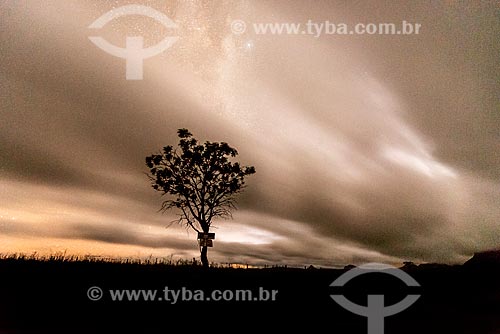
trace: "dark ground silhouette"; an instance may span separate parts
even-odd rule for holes
[[[137,329],[137,333],[163,333],[174,332],[173,326],[184,327],[190,332],[204,333],[234,331],[242,328],[263,331],[275,330],[296,332],[304,328],[314,332],[325,330],[331,333],[367,333],[366,318],[347,312],[329,297],[335,290],[328,285],[346,270],[309,268],[305,269],[283,268],[249,269],[214,268],[206,269],[196,266],[171,266],[160,264],[134,264],[56,260],[50,261],[3,259],[0,263],[0,333],[93,333],[105,331],[112,333]],[[439,333],[500,334],[500,267],[496,261],[484,261],[477,257],[461,266],[427,265],[414,266],[407,262],[405,269],[422,287],[406,287],[401,281],[389,275],[369,274],[360,276],[345,286],[341,293],[354,302],[366,305],[366,294],[384,294],[388,305],[397,302],[410,293],[421,294],[420,300],[403,312],[385,319],[385,333]],[[208,296],[213,289],[248,289],[257,294],[259,287],[270,291],[278,290],[275,301],[179,301],[174,305],[167,301],[112,301],[108,289],[153,289],[162,291],[166,285],[172,290],[186,288],[204,291]],[[100,301],[90,301],[86,292],[93,286],[101,287],[105,294]]]

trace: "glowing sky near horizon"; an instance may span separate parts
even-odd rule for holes
[[[97,33],[115,45],[124,46],[125,36],[143,36],[147,46],[155,44],[166,35],[180,36],[177,42],[162,54],[144,61],[144,81],[125,81],[125,62],[100,50],[89,41],[89,24],[108,10],[135,2],[59,1],[35,2],[0,1],[0,253],[24,252],[86,254],[121,257],[170,256],[189,258],[199,256],[194,233],[169,223],[175,216],[157,213],[162,199],[149,186],[143,158],[168,144],[176,144],[176,129],[186,127],[200,140],[226,141],[238,149],[242,163],[254,165],[258,173],[250,177],[232,221],[217,221],[215,247],[210,250],[209,259],[220,262],[331,266],[372,261],[397,263],[404,261],[461,263],[476,251],[500,247],[500,71],[498,64],[500,23],[498,3],[410,3],[398,6],[381,2],[370,3],[258,1],[148,1],[143,3],[168,15],[179,27],[172,31],[145,17],[130,16],[112,21]],[[250,30],[253,22],[306,22],[311,19],[317,22],[419,22],[422,26],[420,35],[396,36],[363,35],[359,36],[257,35]],[[236,19],[247,21],[247,33],[232,35],[229,23]]]

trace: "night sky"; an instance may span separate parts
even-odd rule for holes
[[[176,213],[160,214],[161,196],[150,187],[144,159],[169,144],[177,144],[176,129],[188,128],[198,140],[225,141],[238,149],[241,163],[255,166],[257,174],[250,176],[232,220],[214,221],[216,239],[208,254],[211,261],[236,263],[338,266],[368,262],[400,263],[404,261],[462,263],[475,252],[500,247],[500,6],[497,1],[469,2],[409,2],[403,4],[381,1],[144,1],[0,1],[0,253],[72,254],[138,258],[153,257],[193,258],[199,256],[195,232],[170,224]],[[317,22],[373,23],[405,21],[422,24],[418,35],[359,35],[255,34],[251,24],[261,22],[304,23],[310,20]],[[143,36],[147,47],[169,35],[180,37],[168,50],[144,61],[144,80],[125,80],[125,60],[107,54],[87,38],[96,34],[123,48],[126,36]],[[117,18],[98,31],[87,28],[94,20],[115,7],[141,3],[164,13],[178,25],[174,30],[141,15]],[[240,35],[231,32],[232,20],[245,20],[248,30]]]

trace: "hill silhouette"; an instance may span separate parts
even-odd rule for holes
[[[153,261],[142,263],[122,263],[88,259],[75,261],[57,257],[44,261],[27,258],[0,258],[0,333],[74,333],[117,332],[135,329],[141,333],[171,332],[174,325],[192,330],[215,332],[242,328],[286,331],[304,328],[344,333],[367,333],[366,318],[351,313],[336,304],[330,297],[333,291],[329,284],[353,266],[342,269],[304,268],[287,268],[281,267],[253,269],[213,268],[205,269],[195,263],[157,263]],[[498,259],[496,255],[478,254],[464,265],[451,266],[435,264],[419,265],[406,264],[406,270],[421,286],[411,288],[389,275],[373,274],[360,276],[344,287],[341,293],[354,302],[366,306],[367,294],[384,294],[387,305],[396,303],[410,293],[420,294],[421,298],[405,311],[385,319],[385,333],[412,333],[495,334],[500,328],[500,267],[491,265],[491,259]],[[212,296],[214,289],[234,296],[237,290],[252,291],[252,300],[196,300],[195,295]],[[158,291],[153,299],[147,300],[140,294],[128,296],[121,289]],[[90,299],[99,296],[89,289],[97,287],[103,291],[102,298],[94,301]],[[277,291],[275,300],[270,299],[273,290]],[[165,286],[171,294],[165,298]],[[115,291],[122,292],[122,301]],[[173,296],[176,292],[178,297],[174,304]]]
[[[475,253],[473,257],[464,263],[464,266],[485,268],[490,267],[500,267],[500,250],[493,250],[477,253]]]

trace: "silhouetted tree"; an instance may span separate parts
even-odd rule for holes
[[[200,144],[187,129],[178,129],[178,135],[180,139],[177,149],[170,146],[165,146],[160,154],[152,155],[146,158],[146,163],[150,171],[149,177],[155,190],[171,196],[162,203],[161,211],[165,211],[174,208],[179,210],[179,223],[187,225],[199,233],[208,233],[214,218],[218,217],[227,218],[232,217],[231,210],[235,208],[235,195],[241,192],[244,188],[246,176],[255,173],[255,168],[251,166],[242,166],[237,162],[231,162],[230,159],[236,157],[239,152],[224,142],[207,142]],[[204,267],[208,267],[207,245],[200,245],[201,261]]]

